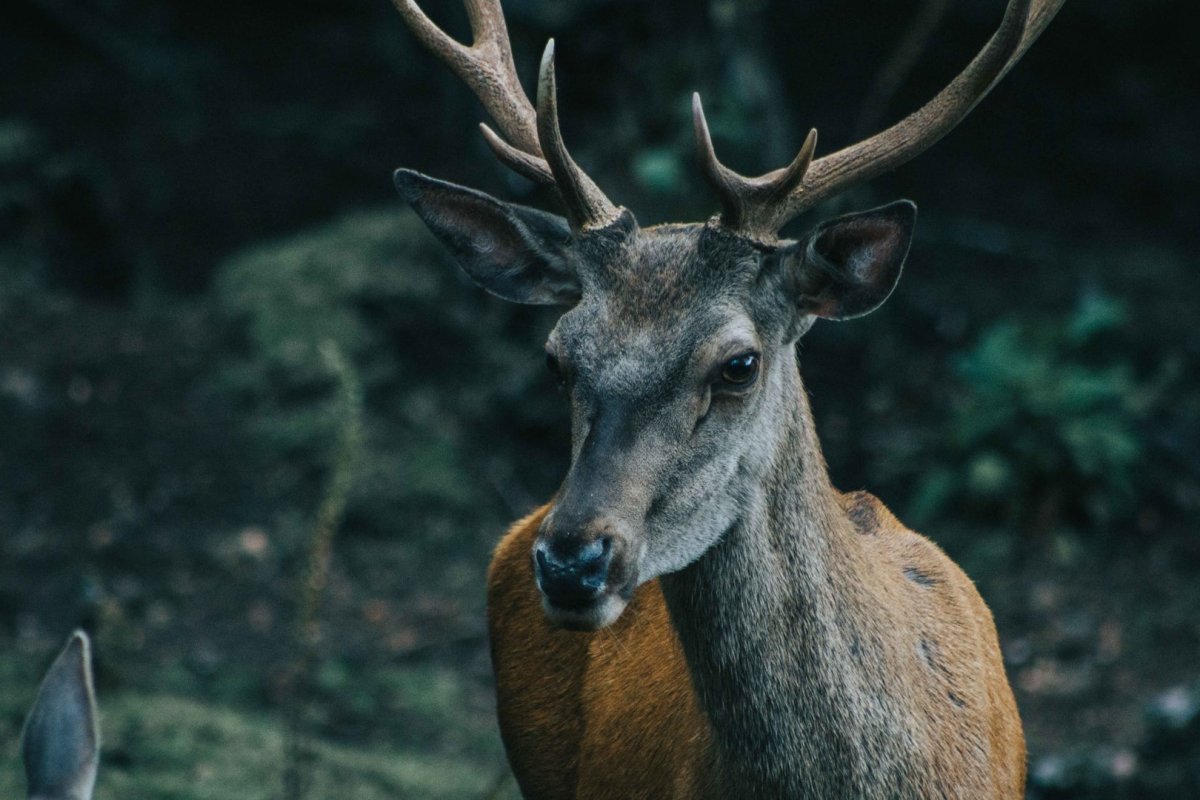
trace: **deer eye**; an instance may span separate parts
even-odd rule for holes
[[[760,365],[760,358],[758,354],[753,352],[747,352],[734,357],[725,362],[722,367],[721,378],[724,384],[733,387],[743,388],[752,384],[757,377]]]

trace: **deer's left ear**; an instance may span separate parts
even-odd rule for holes
[[[901,200],[872,210],[846,215],[825,222],[801,241],[789,247],[783,254],[785,264],[792,277],[800,309],[803,313],[834,320],[844,320],[864,315],[878,308],[890,295],[899,279],[911,242],[916,218],[916,207],[911,201]]]
[[[538,210],[500,201],[482,192],[435,179],[410,170],[400,169],[393,175],[396,187],[437,238],[447,247],[474,282],[489,292],[512,302],[532,304],[573,305],[580,297],[579,280],[567,251],[571,231],[566,219]]]

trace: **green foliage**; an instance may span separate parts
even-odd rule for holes
[[[5,169],[31,161],[36,156],[40,154],[41,145],[35,132],[28,126],[18,121],[10,119],[0,119],[0,169]]]
[[[390,525],[402,509],[432,508],[463,513],[479,512],[488,499],[475,467],[477,426],[490,428],[488,416],[506,411],[504,396],[538,389],[541,377],[534,328],[510,330],[517,312],[472,290],[414,217],[397,209],[353,216],[320,230],[253,250],[230,261],[218,276],[216,291],[222,308],[244,323],[246,339],[240,358],[224,366],[217,377],[215,391],[236,397],[249,414],[247,426],[256,447],[299,466],[292,490],[311,490],[310,478],[328,463],[340,428],[336,381],[318,352],[322,342],[330,342],[347,358],[362,381],[365,402],[365,452],[348,513],[362,519]],[[526,413],[535,413],[537,402],[525,403]]]
[[[419,646],[476,626],[482,611],[485,560],[504,524],[550,494],[543,475],[558,477],[554,452],[564,450],[565,434],[553,426],[565,410],[544,368],[539,348],[548,329],[538,311],[503,303],[474,288],[410,211],[390,209],[351,215],[325,227],[255,249],[231,259],[219,272],[213,295],[235,346],[221,355],[207,388],[229,406],[246,441],[242,448],[266,468],[254,522],[278,533],[296,575],[301,571],[314,499],[324,486],[337,484],[338,440],[345,442],[347,409],[354,408],[354,469],[329,580],[332,588],[349,573],[365,595],[385,598],[406,614],[390,631]],[[325,735],[381,727],[379,708],[361,711],[364,692],[322,689],[304,711],[306,729]],[[335,591],[329,595],[326,631],[334,641],[347,631],[335,630],[352,613],[351,633],[363,618]],[[336,349],[355,386],[349,397],[333,362],[321,356],[323,342]],[[363,668],[344,665],[359,685],[368,679]],[[377,656],[379,643],[360,638],[359,645]],[[423,743],[444,740],[430,727]],[[474,713],[490,719],[490,705]]]
[[[683,160],[678,149],[671,147],[647,148],[640,151],[634,159],[634,170],[639,183],[649,191],[666,194],[678,191],[683,183]]]
[[[934,467],[923,467],[910,512],[918,525],[958,502],[976,510],[1004,510],[1028,531],[1048,529],[1066,512],[1080,512],[1093,523],[1104,524],[1128,514],[1135,504],[1147,449],[1144,427],[1173,371],[1165,366],[1150,380],[1139,379],[1129,358],[1114,355],[1125,316],[1121,303],[1099,294],[1088,294],[1069,317],[1025,323],[1009,320],[995,324],[958,360],[957,369],[962,385],[947,426],[949,432]]]
[[[205,705],[174,697],[130,693],[102,699],[103,748],[96,800],[134,797],[145,800],[226,800],[233,797],[265,800],[278,796],[278,776],[284,756],[282,727],[268,716]],[[479,798],[494,784],[503,760],[498,752],[486,763],[459,757],[441,757],[377,747],[349,746],[321,740],[312,746],[312,794],[316,797],[357,798],[367,800]],[[18,766],[7,759],[6,768],[0,772],[0,795],[16,798],[24,796]],[[446,716],[441,724],[454,724]]]
[[[506,800],[517,796],[509,778],[505,792],[487,795],[506,772],[502,750],[493,728],[471,713],[470,682],[454,669],[418,666],[390,667],[361,677],[338,661],[326,661],[318,669],[319,688],[356,707],[362,716],[404,714],[412,731],[386,744],[347,743],[319,737],[310,740],[311,796],[321,798],[445,800],[492,796]],[[101,674],[98,688],[102,730],[101,762],[96,799],[133,798],[140,800],[212,800],[277,798],[285,750],[284,725],[275,716],[216,703],[203,703],[166,693],[113,690]],[[34,697],[46,658],[34,658],[25,647],[0,651],[0,685],[8,690],[0,694],[0,753],[5,754],[0,772],[0,798],[25,797],[16,745],[24,716]],[[433,752],[427,745],[432,735],[458,744]]]
[[[306,571],[298,590],[299,608],[296,624],[295,649],[285,704],[288,721],[288,742],[286,750],[284,777],[285,793],[290,800],[300,800],[312,785],[311,769],[314,753],[309,745],[303,723],[304,705],[309,701],[308,688],[320,641],[321,607],[328,581],[335,534],[341,524],[362,446],[362,392],[357,374],[334,343],[327,339],[318,350],[325,364],[338,378],[342,423],[338,453],[309,538]]]

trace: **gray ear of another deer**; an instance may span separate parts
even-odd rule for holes
[[[478,191],[429,177],[411,170],[401,169],[394,174],[395,186],[435,236],[452,252],[459,264],[477,285],[503,299],[518,303],[550,305],[573,305],[580,297],[580,283],[567,249],[571,234],[570,226],[564,218],[534,209],[504,202]]]
[[[100,741],[91,667],[90,644],[85,633],[77,630],[47,672],[26,721],[22,735],[22,754],[28,786],[27,797],[31,800],[91,800],[98,766]]]
[[[798,306],[804,314],[834,320],[847,320],[870,313],[884,303],[898,283],[912,240],[916,218],[916,205],[907,200],[901,200],[870,210],[841,216],[823,223],[803,239],[784,248],[782,254],[785,267],[790,272]]]

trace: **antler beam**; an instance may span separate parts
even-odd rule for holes
[[[822,201],[854,185],[888,171],[915,157],[956,127],[1013,66],[1045,28],[1066,0],[1010,0],[997,31],[965,69],[926,105],[893,126],[865,140],[820,159],[811,160],[817,132],[811,131],[799,154],[789,167],[757,177],[742,176],[723,166],[716,157],[698,95],[693,97],[693,115],[700,161],[706,178],[719,194],[723,208],[721,223],[760,240],[773,240],[785,224]]]

